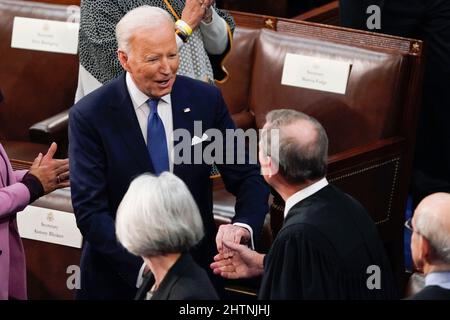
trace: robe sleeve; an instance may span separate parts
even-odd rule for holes
[[[336,274],[334,253],[330,250],[330,246],[317,230],[310,226],[304,225],[295,225],[288,228],[283,229],[277,237],[265,261],[265,271],[260,290],[259,298],[275,300],[281,299],[285,300],[290,299],[320,299],[333,298],[329,295],[337,290],[333,287],[336,283],[334,279]]]

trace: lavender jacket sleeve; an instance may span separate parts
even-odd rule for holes
[[[0,144],[0,152],[2,157],[5,161],[0,158],[0,173],[3,179],[0,179],[0,219],[4,218],[21,210],[29,203],[30,198],[30,194],[27,187],[20,182],[25,174],[27,170],[13,171],[7,159],[6,154],[2,146]],[[8,176],[10,185],[5,185]]]

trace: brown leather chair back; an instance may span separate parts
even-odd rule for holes
[[[28,50],[24,49],[11,48],[11,41],[14,17],[22,17],[63,21],[67,21],[71,13],[65,5],[46,4],[24,1],[0,0],[0,84],[4,99],[0,111],[0,138],[7,146],[9,141],[28,141],[29,127],[34,124],[58,113],[70,107],[73,103],[77,83],[78,67],[78,59],[77,55]],[[23,160],[30,160],[26,156]]]
[[[260,32],[260,28],[236,27],[233,37],[231,49],[229,54],[225,59],[224,66],[229,74],[228,78],[224,82],[218,83],[226,100],[229,111],[238,128],[248,129],[254,126],[254,117],[250,112],[247,99],[250,88],[251,77],[249,77],[253,70],[253,62],[254,44]]]
[[[230,11],[236,23],[231,49],[224,61],[224,66],[228,73],[228,78],[221,82],[216,83],[222,92],[231,116],[237,127],[244,129],[254,128],[255,124],[254,119],[254,115],[249,107],[249,94],[251,90],[252,82],[251,84],[254,65],[254,48],[256,40],[259,36],[261,30],[266,28],[271,29],[275,28],[277,19],[275,17]]]
[[[330,154],[334,154],[354,147],[397,135],[399,131],[400,118],[402,114],[402,109],[399,100],[400,88],[404,87],[402,76],[405,70],[405,60],[400,52],[383,52],[369,51],[365,49],[302,36],[277,32],[270,30],[262,30],[255,47],[255,56],[250,97],[250,108],[255,115],[257,128],[261,128],[265,121],[265,115],[271,110],[281,108],[289,108],[304,112],[318,119],[327,131],[330,141]],[[282,85],[281,82],[285,57],[287,53],[297,54],[314,57],[347,62],[351,64],[351,69],[346,94],[338,94],[290,86]]]

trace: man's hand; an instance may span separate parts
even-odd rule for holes
[[[230,224],[220,225],[216,238],[216,243],[218,252],[224,255],[225,259],[232,255],[231,254],[230,249],[223,245],[223,242],[226,241],[238,244],[242,243],[247,244],[250,240],[250,231],[242,227]]]
[[[263,263],[264,255],[256,252],[243,245],[225,241],[223,245],[233,252],[232,256],[226,257],[221,253],[217,254],[214,258],[215,261],[210,266],[214,273],[214,274],[218,274],[225,278],[230,279],[248,278],[258,276],[263,273]]]

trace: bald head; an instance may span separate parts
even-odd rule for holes
[[[318,137],[318,130],[316,126],[308,119],[295,119],[294,121],[284,126],[280,127],[280,135],[283,139],[292,141],[301,146],[305,152],[311,152],[315,147],[317,143]]]
[[[262,131],[261,140],[269,143],[262,143],[262,153],[267,156],[271,156],[272,160],[278,165],[280,175],[290,184],[301,184],[308,180],[315,180],[325,176],[327,167],[328,147],[328,139],[325,131],[321,124],[313,118],[303,113],[289,109],[278,109],[268,113],[266,117],[266,123]],[[270,131],[274,129],[279,130],[279,143],[278,154],[270,154],[271,147],[271,136]]]
[[[436,254],[437,258],[442,262],[450,264],[450,193],[435,193],[423,199],[415,210],[413,221],[414,227],[417,232],[427,238]]]

